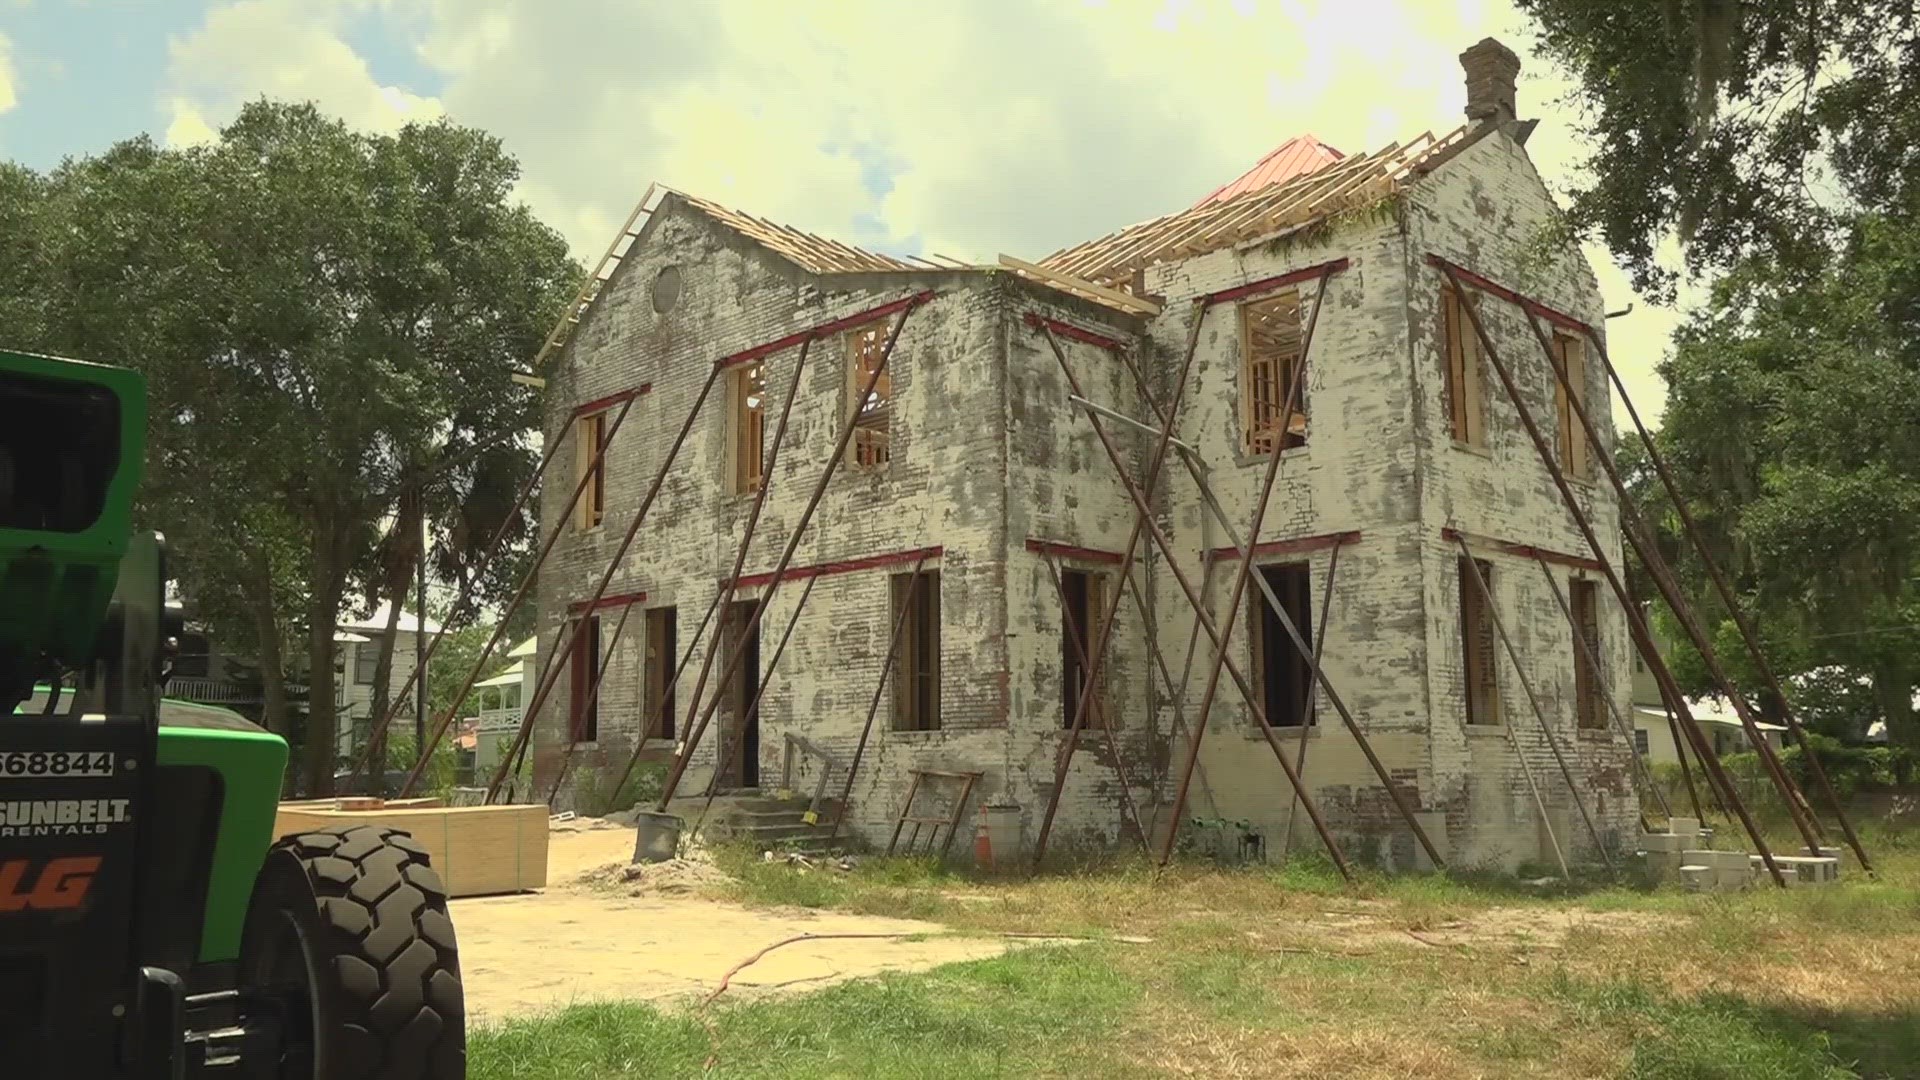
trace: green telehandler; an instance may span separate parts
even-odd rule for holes
[[[361,825],[276,838],[273,828],[288,744],[232,711],[166,700],[164,689],[177,627],[168,625],[164,538],[132,529],[132,505],[145,460],[145,380],[133,370],[0,350],[0,1075],[10,1080],[225,1077],[289,1080],[451,1080],[465,1075],[464,999],[446,893],[424,850],[402,831]]]

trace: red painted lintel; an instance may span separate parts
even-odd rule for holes
[[[1083,561],[1118,565],[1125,560],[1120,553],[1094,549],[1036,538],[1029,538],[1024,542],[1027,550],[1046,555]]]
[[[575,407],[571,414],[572,418],[603,411],[633,398],[650,393],[651,383],[644,383],[639,386],[584,403]]]
[[[1119,351],[1126,348],[1125,343],[1117,339],[1105,336],[1060,320],[1030,312],[1025,314],[1024,319],[1028,325],[1036,329],[1047,328],[1059,335],[1113,351]]]
[[[783,582],[917,562],[923,558],[931,560],[943,555],[943,546],[931,547],[825,563],[807,567],[790,567],[782,577]],[[770,583],[774,577],[772,572],[744,575],[736,581],[736,588],[751,588]]]
[[[596,611],[612,607],[617,607],[646,601],[647,593],[642,590],[628,593],[602,596],[591,608]],[[587,610],[588,605],[582,600],[569,605],[569,613],[579,614]]]
[[[1441,531],[1442,538],[1451,541],[1464,538],[1470,546],[1479,543],[1501,553],[1529,559],[1537,558],[1549,563],[1593,571],[1601,571],[1602,565],[1598,559],[1558,552],[1530,545],[1488,539],[1482,540],[1472,536],[1465,536],[1457,530],[1450,527],[1443,527]]]
[[[1344,270],[1349,267],[1349,260],[1345,257],[1206,295],[1201,298],[1208,304],[1229,303],[1252,295],[1275,290],[1310,279]]]
[[[916,306],[931,300],[935,295],[932,290],[927,290],[878,307],[836,319],[724,357],[716,362],[719,367],[728,368],[760,359],[804,342],[847,330]]]
[[[1354,530],[1299,538],[1268,541],[1254,545],[1253,551],[1256,558],[1309,552],[1358,542],[1362,535],[1360,531]],[[1231,546],[1209,550],[1204,557],[1208,565],[1225,558],[1239,558],[1242,550]]]
[[[1546,320],[1566,328],[1594,336],[1595,332],[1590,325],[1572,316],[1515,292],[1436,254],[1429,254],[1426,259],[1430,265],[1454,272],[1464,281],[1478,289],[1513,303]]]

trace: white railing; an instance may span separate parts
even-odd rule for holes
[[[478,710],[479,730],[483,732],[516,731],[520,725],[523,712],[521,706],[515,706]]]
[[[206,704],[221,705],[262,703],[264,690],[256,686],[249,686],[218,679],[173,677],[168,679],[164,692],[166,697]],[[306,685],[287,683],[286,690],[289,698],[297,699],[305,695],[308,689]]]

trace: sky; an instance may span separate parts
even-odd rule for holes
[[[653,180],[771,219],[879,250],[991,261],[1001,252],[1031,258],[1191,204],[1294,134],[1309,133],[1350,154],[1454,128],[1464,117],[1459,51],[1492,35],[1521,55],[1520,115],[1542,121],[1527,149],[1551,186],[1569,187],[1585,153],[1565,76],[1535,54],[1532,29],[1507,0],[880,0],[657,3],[653,0],[0,0],[0,155],[42,170],[144,132],[173,145],[208,139],[250,98],[310,99],[354,126],[379,132],[440,115],[493,132],[522,165],[519,195],[591,265]],[[1657,418],[1665,394],[1653,370],[1679,317],[1636,297],[1603,248],[1588,248],[1610,310],[1634,309],[1608,322],[1609,348],[1643,416]]]

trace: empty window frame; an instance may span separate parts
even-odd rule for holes
[[[576,521],[579,528],[585,530],[598,526],[604,518],[606,461],[604,451],[598,450],[605,437],[608,412],[601,411],[581,416],[576,423],[576,486],[582,478],[588,479],[577,504]],[[599,460],[595,460],[598,451]]]
[[[1307,722],[1313,684],[1311,666],[1294,643],[1267,598],[1256,589],[1250,589],[1247,602],[1253,605],[1249,617],[1255,688],[1268,723],[1276,727],[1297,727]],[[1290,620],[1311,649],[1313,628],[1310,567],[1305,561],[1256,567],[1271,587]]]
[[[1650,746],[1649,731],[1644,728],[1636,728],[1634,732],[1634,743],[1636,752],[1644,758],[1649,754]]]
[[[1304,446],[1307,439],[1307,404],[1304,384],[1283,424],[1281,415],[1289,395],[1290,380],[1297,374],[1304,380],[1302,306],[1298,290],[1289,290],[1272,297],[1243,304],[1240,308],[1242,356],[1241,391],[1242,447],[1248,453],[1265,454],[1273,450],[1277,442],[1285,448]]]
[[[372,641],[362,641],[355,644],[354,661],[354,680],[356,684],[370,686],[374,683],[377,670],[380,643]]]
[[[1489,562],[1462,558],[1458,560],[1459,593],[1464,676],[1466,723],[1477,725],[1496,725],[1502,723],[1497,674],[1499,641],[1492,610],[1474,577],[1472,566],[1476,566],[1490,594],[1494,587],[1493,569]]]
[[[1570,333],[1556,332],[1553,338],[1553,359],[1566,378],[1554,377],[1554,395],[1557,424],[1557,451],[1559,463],[1569,476],[1582,479],[1591,478],[1591,456],[1585,433],[1573,405],[1578,404],[1583,411],[1587,405],[1587,376],[1584,349],[1581,339]],[[1568,392],[1569,384],[1573,391],[1571,401]]]
[[[1088,687],[1088,671],[1100,639],[1102,621],[1106,612],[1105,580],[1102,575],[1084,570],[1061,568],[1061,581],[1063,592],[1061,643],[1062,671],[1062,728],[1071,728]],[[1085,728],[1100,728],[1106,723],[1107,695],[1101,692],[1107,682],[1103,663],[1098,683],[1081,724]],[[1088,662],[1082,663],[1083,650]]]
[[[847,334],[847,399],[854,426],[849,450],[850,464],[860,469],[876,469],[885,466],[890,459],[893,403],[892,376],[890,370],[882,369],[870,392],[862,392],[880,364],[885,350],[889,323],[879,319]]]
[[[1579,634],[1575,644],[1575,694],[1577,727],[1585,729],[1605,729],[1607,725],[1599,670],[1594,666],[1592,654],[1600,651],[1597,583],[1587,579],[1575,579],[1570,584],[1570,609]]]
[[[921,572],[894,575],[891,580],[891,616],[900,621],[903,607],[906,615],[901,622],[892,671],[893,697],[892,729],[896,731],[928,731],[940,729],[940,574],[936,569]]]
[[[645,629],[645,653],[642,677],[646,732],[649,737],[671,739],[675,737],[675,715],[673,678],[677,662],[677,609],[672,606],[647,609]]]
[[[1445,363],[1445,386],[1452,438],[1456,443],[1476,447],[1485,447],[1485,401],[1486,381],[1481,346],[1463,305],[1462,294],[1450,285],[1442,289],[1442,340]]]
[[[600,622],[598,615],[585,615],[585,628],[577,634],[578,618],[565,624],[562,631],[573,644],[570,659],[570,689],[568,706],[569,738],[571,742],[591,742],[597,740],[598,696],[595,692],[601,675]]]
[[[732,439],[732,485],[735,493],[750,493],[758,490],[763,481],[766,380],[764,361],[754,361],[731,369],[728,373],[729,414]]]

